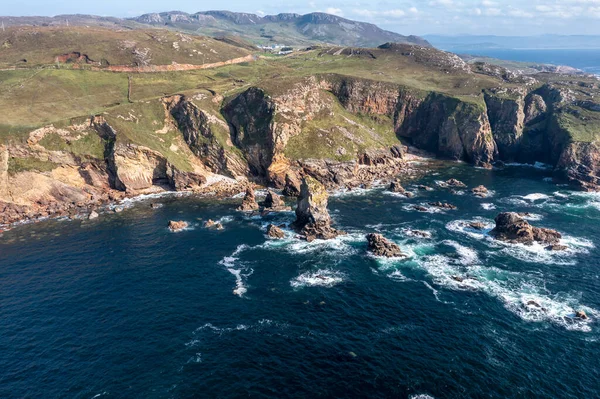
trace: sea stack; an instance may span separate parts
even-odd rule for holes
[[[314,178],[307,176],[302,181],[296,212],[296,220],[293,227],[309,242],[318,239],[332,239],[345,233],[337,230],[331,227],[331,219],[327,209],[328,201],[328,194],[324,186]]]
[[[259,209],[259,205],[256,201],[256,199],[254,191],[252,187],[248,187],[247,189],[241,206],[236,209],[239,211],[246,212],[250,212],[255,211]]]
[[[368,246],[368,250],[376,256],[389,257],[403,257],[405,256],[398,245],[390,241],[385,238],[380,234],[371,233],[367,235]]]

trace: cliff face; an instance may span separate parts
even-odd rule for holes
[[[182,134],[185,141],[193,153],[214,173],[226,175],[231,177],[244,176],[248,175],[249,171],[245,160],[232,151],[228,151],[224,146],[220,144],[213,130],[215,125],[225,130],[229,130],[227,124],[208,112],[199,108],[190,101],[184,96],[177,96],[167,97],[163,98],[163,102],[167,110],[173,118]]]

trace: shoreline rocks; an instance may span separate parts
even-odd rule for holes
[[[371,233],[366,236],[368,243],[368,250],[376,256],[386,257],[390,258],[395,257],[405,257],[398,245],[384,238],[381,234]]]
[[[319,239],[327,240],[332,239],[346,233],[330,227],[331,221],[327,208],[328,202],[328,194],[324,186],[314,178],[307,176],[302,181],[300,194],[297,205],[296,212],[296,220],[293,225],[294,229],[305,238],[309,242]]]
[[[271,190],[268,190],[267,195],[263,203],[264,209],[265,211],[269,211],[273,212],[290,210],[290,207],[287,206],[280,196]]]
[[[430,202],[429,205],[436,208],[451,210],[456,210],[457,208],[457,207],[453,205],[448,203],[436,202]]]
[[[498,240],[513,243],[529,244],[537,243],[553,245],[558,244],[562,236],[559,232],[549,229],[535,227],[531,225],[518,214],[513,212],[500,213],[495,219],[496,226],[489,234]]]
[[[476,187],[471,190],[474,195],[481,198],[485,198],[489,195],[489,191],[485,186],[481,185],[477,187]]]

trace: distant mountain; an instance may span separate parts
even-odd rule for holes
[[[436,47],[447,51],[458,52],[471,52],[476,50],[497,49],[600,49],[600,36],[574,35],[551,35],[529,36],[495,36],[491,35],[471,36],[470,35],[460,36],[426,35],[425,38]]]
[[[187,32],[193,32],[210,36],[237,35],[258,45],[308,45],[319,43],[359,47],[375,47],[387,42],[414,44],[430,47],[429,43],[422,38],[415,36],[406,36],[384,30],[370,23],[359,22],[324,13],[314,13],[303,15],[287,13],[262,17],[254,14],[232,12],[228,11],[208,11],[192,14],[176,11],[159,13],[147,14],[130,20],[138,23],[156,26],[168,27]]]

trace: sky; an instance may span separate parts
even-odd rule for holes
[[[370,1],[354,0],[287,0],[281,3],[270,0],[195,0],[172,0],[168,2],[161,0],[99,0],[94,1],[78,0],[0,0],[0,16],[40,15],[47,16],[79,13],[123,17],[137,16],[145,13],[178,10],[192,13],[199,11],[226,9],[232,11],[256,13],[260,15],[293,12],[303,14],[313,12],[326,12],[352,19],[374,23],[383,28],[404,34],[445,34],[449,35],[468,34],[522,35],[555,34],[589,34],[600,35],[600,0],[425,0],[421,1],[401,0],[376,0]]]

